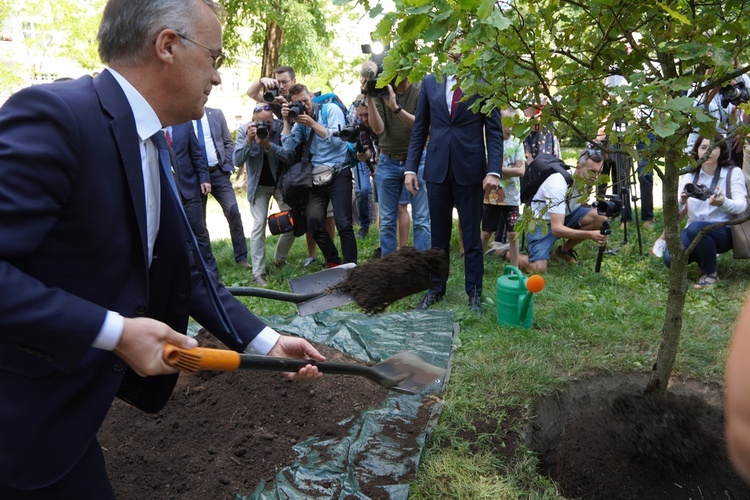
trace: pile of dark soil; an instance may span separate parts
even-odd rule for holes
[[[435,249],[419,251],[411,247],[405,247],[378,260],[348,269],[345,278],[334,288],[351,294],[357,304],[368,314],[381,313],[392,303],[400,299],[431,288],[432,276],[447,277],[449,271],[448,260],[443,250]]]
[[[380,405],[388,391],[362,377],[329,375],[313,383],[289,382],[278,373],[242,370],[233,372],[201,372],[191,376],[181,375],[171,401],[163,411],[154,415],[145,414],[116,399],[99,435],[112,484],[118,497],[124,499],[233,499],[236,494],[246,495],[254,491],[261,479],[271,480],[279,469],[298,460],[290,446],[312,436],[333,439],[346,435],[347,427],[338,424],[368,407]],[[326,346],[315,345],[329,361],[358,362]],[[377,498],[377,484],[395,484],[404,481],[386,477],[370,478],[366,488]],[[399,419],[391,425],[404,427],[400,435],[414,434],[414,424]],[[219,347],[210,337],[202,335],[198,337],[202,346]]]
[[[549,411],[556,407],[563,428],[546,436],[544,444],[530,440],[531,446],[541,453],[545,469],[559,485],[565,497],[587,499],[750,499],[750,489],[734,472],[727,456],[723,433],[723,413],[720,388],[693,383],[683,383],[664,398],[643,396],[639,393],[645,386],[646,377],[642,377],[642,385],[630,376],[612,376],[604,383],[602,377],[577,382],[568,394],[555,396],[557,402],[540,405],[542,421],[556,417]],[[538,435],[546,424],[537,422]]]

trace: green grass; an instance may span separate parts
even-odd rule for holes
[[[646,372],[653,365],[660,340],[666,296],[667,268],[647,252],[662,229],[659,222],[655,228],[643,232],[643,256],[639,256],[635,230],[631,227],[630,242],[616,255],[605,255],[600,274],[593,271],[597,253],[592,242],[585,242],[578,247],[582,263],[577,266],[552,263],[545,277],[548,286],[534,298],[535,325],[530,329],[502,327],[496,323],[495,288],[497,278],[503,274],[504,264],[494,259],[485,259],[484,314],[478,318],[469,312],[463,286],[463,263],[458,254],[458,231],[454,229],[448,294],[435,308],[453,310],[460,325],[460,344],[454,355],[452,373],[440,422],[424,450],[417,477],[410,487],[411,499],[455,498],[464,499],[560,498],[553,482],[537,473],[537,458],[522,445],[511,454],[491,453],[492,443],[511,443],[511,436],[503,432],[503,425],[519,431],[531,417],[533,400],[563,386],[568,380],[594,373]],[[705,381],[721,381],[733,323],[750,282],[750,261],[733,261],[730,254],[724,254],[719,261],[720,282],[709,290],[688,290],[680,350],[673,374]],[[302,238],[292,248],[289,265],[281,269],[268,268],[271,288],[288,291],[288,280],[315,270],[301,268],[306,252]],[[235,266],[229,240],[214,242],[214,249],[225,284],[250,286],[250,272]],[[252,311],[261,315],[295,315],[294,305],[265,299],[242,298]],[[366,240],[358,240],[360,263],[364,263],[377,246],[377,232],[373,226]],[[411,310],[420,296],[403,299],[389,308],[389,312]],[[612,229],[611,246],[618,246],[623,237],[617,222]],[[267,255],[271,255],[277,238],[267,238]],[[688,278],[694,281],[699,276],[693,265]],[[483,422],[497,422],[494,426],[478,425]],[[354,305],[343,308],[356,311]]]

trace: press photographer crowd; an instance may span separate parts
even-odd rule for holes
[[[413,226],[413,246],[419,250],[438,248],[449,254],[454,208],[458,215],[461,254],[465,267],[465,288],[472,311],[481,312],[483,258],[500,258],[527,272],[545,272],[550,260],[572,265],[581,263],[575,247],[588,239],[598,246],[597,273],[616,218],[627,239],[628,226],[637,223],[638,236],[654,227],[653,173],[645,171],[645,155],[636,162],[603,130],[579,155],[575,166],[565,165],[554,125],[539,122],[545,102],[495,111],[486,116],[467,109],[481,96],[465,96],[453,75],[428,75],[422,82],[394,81],[384,85],[377,80],[383,68],[370,59],[360,67],[360,95],[348,107],[334,94],[313,93],[297,79],[292,67],[277,67],[274,77],[265,77],[249,86],[248,95],[257,101],[252,120],[239,128],[234,158],[237,166],[247,162],[247,190],[255,228],[250,240],[254,282],[266,286],[265,227],[280,235],[273,264],[283,266],[294,236],[308,235],[308,266],[319,247],[325,268],[359,261],[356,240],[368,237],[371,224],[378,224],[379,246],[372,258],[380,258],[406,246]],[[681,238],[686,246],[703,227],[738,216],[747,209],[744,166],[750,173],[750,147],[738,138],[724,137],[733,124],[749,121],[739,105],[750,100],[750,79],[745,75],[695,101],[695,106],[705,107],[716,119],[716,135],[707,138],[692,133],[684,149],[697,162],[694,171],[683,177],[678,194],[682,216],[688,216]],[[709,230],[696,245],[689,259],[702,269],[695,288],[705,288],[717,282],[717,255],[733,249],[732,229],[725,227]],[[445,278],[437,278],[416,307],[427,310],[445,295]],[[514,230],[523,206],[540,222],[522,236]],[[651,253],[671,265],[663,233],[654,240]],[[524,137],[514,137],[512,123],[531,121],[531,131]],[[274,197],[280,211],[269,216],[270,197]],[[636,145],[644,153],[649,141]],[[620,76],[611,85],[627,84]],[[341,255],[333,239],[338,233]]]

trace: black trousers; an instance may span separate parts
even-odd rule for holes
[[[229,224],[231,238],[234,250],[235,261],[239,262],[247,259],[248,250],[241,218],[235,193],[230,180],[230,174],[220,169],[210,173],[211,193],[220,205]],[[207,198],[203,196],[204,225],[205,223],[205,210]]]
[[[334,219],[341,246],[343,258],[343,263],[357,263],[357,247],[353,229],[352,202],[352,173],[350,168],[345,168],[337,173],[330,184],[326,186],[315,186],[311,189],[307,205],[308,230],[313,236],[325,259],[326,264],[341,264],[342,260],[334,243],[327,232],[325,227],[326,213],[329,201],[333,204]]]

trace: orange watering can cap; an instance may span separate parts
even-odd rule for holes
[[[532,275],[527,279],[526,284],[526,288],[532,293],[537,293],[541,291],[545,286],[545,281],[543,277],[539,275]]]

